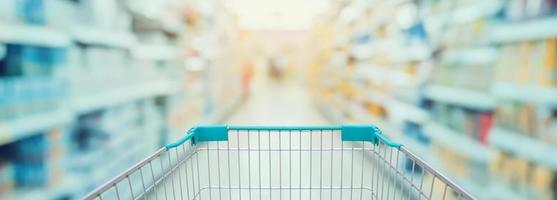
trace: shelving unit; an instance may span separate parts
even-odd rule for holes
[[[430,116],[428,112],[422,108],[420,108],[412,104],[401,101],[394,99],[390,99],[392,100],[388,101],[386,106],[391,114],[391,116],[395,115],[394,116],[404,121],[410,121],[416,123],[421,124],[425,123],[430,120]]]
[[[145,83],[136,84],[120,88],[113,89],[99,94],[92,94],[88,96],[81,96],[73,98],[71,104],[73,109],[78,113],[85,113],[107,107],[135,101],[142,99],[154,97],[161,95],[167,95],[175,93],[178,91],[178,86],[169,81],[161,80],[160,81],[156,81]]]
[[[428,124],[424,126],[424,132],[438,144],[447,146],[472,159],[486,163],[488,163],[491,159],[491,155],[489,148],[479,143],[475,140],[469,137],[462,134],[463,133],[458,133],[442,125],[433,122]]]
[[[458,63],[479,64],[490,64],[494,62],[497,58],[499,54],[496,48],[492,47],[471,47],[473,48],[468,48],[448,50],[444,55],[442,59],[444,63]]]
[[[83,177],[75,176],[65,176],[59,185],[44,188],[36,189],[19,189],[5,197],[7,199],[56,199],[73,198],[77,198],[78,195],[75,189],[75,186],[83,183]]]
[[[15,119],[7,121],[0,122],[0,145],[7,144],[39,133],[41,131],[56,127],[70,123],[73,119],[72,113],[68,109],[64,109],[60,108],[55,110],[46,112],[33,114],[26,116],[19,117]]]
[[[431,85],[426,89],[425,94],[428,98],[433,99],[437,101],[444,102],[451,104],[459,105],[465,107],[481,110],[492,110],[495,105],[495,100],[491,94],[487,92],[483,92],[466,89],[447,86],[437,85]]]
[[[135,35],[131,32],[117,32],[109,30],[104,30],[82,26],[71,28],[70,33],[74,40],[79,43],[88,44],[98,45],[111,47],[128,49],[132,47],[137,43],[137,39]]]
[[[508,23],[502,23],[494,25],[490,28],[490,43],[495,44],[516,42],[530,40],[538,40],[557,36],[557,17],[544,17],[544,18],[532,20],[524,22]]]
[[[510,83],[505,83],[501,82],[499,83],[495,83],[492,89],[492,93],[497,99],[504,100],[512,100],[550,105],[553,104],[553,105],[557,104],[557,88],[544,87],[532,85],[518,85]]]
[[[148,60],[167,61],[178,60],[180,57],[178,48],[174,46],[166,45],[154,45],[141,44],[134,46],[132,49],[132,55],[136,58],[142,60]]]
[[[234,20],[226,10],[206,13],[194,17],[180,9],[169,9],[176,7],[186,7],[198,13],[207,6],[223,7],[220,1],[154,2],[145,3],[156,9],[160,9],[164,16],[149,16],[162,25],[149,26],[143,17],[147,11],[114,0],[102,1],[62,1],[50,2],[38,12],[18,10],[13,12],[13,19],[0,17],[0,45],[1,51],[6,50],[10,56],[19,56],[23,63],[11,62],[11,68],[21,67],[22,73],[2,74],[2,78],[26,78],[27,70],[42,78],[62,81],[60,95],[56,101],[61,107],[53,110],[42,104],[50,103],[50,99],[40,101],[41,105],[35,107],[48,111],[33,113],[16,113],[19,117],[0,122],[0,146],[18,145],[31,136],[41,136],[50,146],[44,151],[54,151],[38,157],[48,164],[48,170],[30,171],[47,175],[44,182],[23,189],[18,182],[15,187],[3,188],[4,176],[0,180],[0,199],[77,199],[130,166],[171,139],[171,135],[183,134],[183,128],[172,126],[220,121],[239,106],[245,98],[240,76],[229,77],[230,71],[241,74],[245,63],[238,62],[246,55],[237,55],[242,49],[236,42],[240,37]],[[16,169],[16,159],[8,155],[0,158],[0,175],[15,173],[4,169]],[[23,68],[32,63],[32,67],[43,65],[53,68],[45,71]],[[2,118],[20,110],[0,108]],[[79,14],[76,19],[65,19],[58,12],[73,16]],[[106,143],[95,147],[87,147],[98,140]],[[50,180],[51,176],[65,179],[60,183]],[[15,8],[0,8],[16,10],[15,3],[2,4]],[[171,25],[166,22],[167,18],[177,19]],[[18,54],[21,49],[31,52],[24,55]],[[214,82],[218,82],[225,87],[213,87]],[[226,93],[238,89],[233,96]],[[214,78],[225,74],[227,79]],[[186,62],[194,59],[199,63]],[[149,124],[144,128],[140,123]],[[8,106],[2,101],[0,106]]]
[[[71,36],[64,31],[49,27],[34,25],[28,25],[8,23],[2,23],[0,26],[0,43],[23,44],[41,46],[54,47],[58,48],[71,46],[72,41]]]
[[[557,146],[546,143],[541,140],[528,137],[524,134],[517,133],[513,131],[499,127],[494,127],[489,135],[489,140],[492,145],[514,155],[532,162],[537,163],[552,169],[557,170],[557,159],[547,159],[554,157],[557,153]]]

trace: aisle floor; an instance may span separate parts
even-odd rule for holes
[[[258,79],[253,83],[252,92],[250,96],[243,105],[239,107],[237,111],[226,121],[227,124],[246,125],[323,125],[328,123],[319,112],[313,101],[310,93],[304,89],[302,85],[298,84],[294,81],[276,81],[265,79]]]

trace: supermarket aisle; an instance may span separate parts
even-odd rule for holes
[[[312,100],[311,95],[299,84],[294,81],[286,80],[282,82],[276,82],[259,76],[254,82],[252,92],[246,103],[239,108],[225,123],[229,124],[256,125],[315,125],[328,123],[318,111]]]

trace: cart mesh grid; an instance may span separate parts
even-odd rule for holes
[[[83,199],[271,199],[413,199],[474,199],[476,198],[435,170],[404,147],[386,139],[375,126],[290,127],[200,126],[190,130],[187,135],[178,142],[167,145],[87,195]]]

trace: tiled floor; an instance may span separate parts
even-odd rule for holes
[[[312,100],[311,94],[307,91],[305,91],[302,85],[298,84],[294,81],[276,81],[260,78],[253,83],[252,93],[245,103],[227,120],[227,124],[246,125],[322,125],[328,123],[318,111]]]

